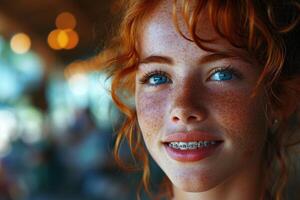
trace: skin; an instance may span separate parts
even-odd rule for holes
[[[198,35],[210,36],[218,39],[207,46],[216,48],[222,52],[230,50],[238,56],[228,58],[207,60],[201,63],[198,61],[212,53],[201,49],[194,43],[187,41],[176,31],[172,21],[171,1],[163,1],[152,13],[146,22],[140,36],[141,59],[146,61],[140,64],[136,76],[136,83],[135,98],[138,121],[147,148],[153,158],[173,183],[174,199],[200,199],[211,200],[220,199],[227,200],[241,199],[248,200],[259,199],[261,191],[261,165],[263,157],[263,152],[267,129],[267,123],[265,115],[265,96],[261,91],[254,99],[249,97],[261,71],[259,67],[238,55],[246,53],[239,49],[235,49],[225,40],[220,38],[215,32],[204,15],[199,23]],[[168,155],[162,142],[165,137],[176,132],[185,132],[193,130],[207,131],[219,137],[224,141],[220,151],[202,160],[194,162],[180,162],[173,159]],[[148,81],[140,83],[145,74],[159,69],[164,72],[170,81],[153,87]],[[233,75],[231,80],[215,81],[212,69],[230,65],[239,73],[239,77]],[[165,62],[165,59],[145,59],[154,55],[168,58],[170,62]],[[189,34],[181,22],[181,27],[185,34]]]

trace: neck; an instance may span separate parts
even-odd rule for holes
[[[189,200],[214,200],[218,199],[227,200],[238,200],[242,199],[245,200],[262,199],[263,177],[262,168],[259,164],[254,166],[249,166],[239,173],[229,178],[222,183],[211,189],[207,191],[196,193],[198,192],[186,192],[181,190],[173,185],[174,196],[173,200],[178,200],[182,199]]]

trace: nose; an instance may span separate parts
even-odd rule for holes
[[[177,124],[180,123],[187,124],[199,122],[203,121],[205,119],[205,115],[203,111],[199,111],[199,109],[195,110],[196,109],[189,109],[181,107],[182,108],[178,107],[172,110],[171,119],[172,122]]]
[[[193,88],[189,88],[177,89],[172,96],[171,104],[170,118],[172,123],[180,124],[198,123],[205,120],[207,117],[207,110],[205,107],[206,103],[205,102],[205,98],[203,98],[204,94],[199,93],[199,89],[198,87],[196,91],[195,89],[197,88],[191,87]]]

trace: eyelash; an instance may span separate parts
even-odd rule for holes
[[[218,67],[214,69],[210,72],[209,79],[208,77],[207,82],[211,77],[214,74],[218,72],[222,72],[227,71],[233,74],[236,78],[240,79],[242,78],[242,74],[232,66],[231,65],[227,65],[229,66]],[[152,71],[145,73],[139,81],[142,84],[148,84],[149,79],[153,76],[156,75],[166,76],[170,81],[169,75],[165,72],[160,70],[155,70],[153,71]],[[157,85],[151,85],[154,86],[159,86]]]

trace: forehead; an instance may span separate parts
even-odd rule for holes
[[[191,53],[196,54],[203,54],[208,52],[201,49],[193,42],[184,39],[176,29],[175,25],[173,22],[172,6],[172,1],[162,1],[155,9],[150,15],[145,22],[139,37],[140,42],[141,58],[153,54],[166,54],[170,55],[174,54],[175,58],[180,48],[180,54],[187,58]],[[226,40],[218,36],[218,35],[214,30],[208,19],[207,15],[204,11],[198,21],[197,28],[197,34],[200,38],[207,39],[214,39],[214,42],[208,44],[206,43],[204,44],[208,47],[216,49],[222,52],[231,51],[229,50],[235,51],[237,50]],[[177,14],[178,18],[178,23],[179,27],[183,34],[189,38],[191,38],[187,27],[184,22],[182,14],[178,10]]]

